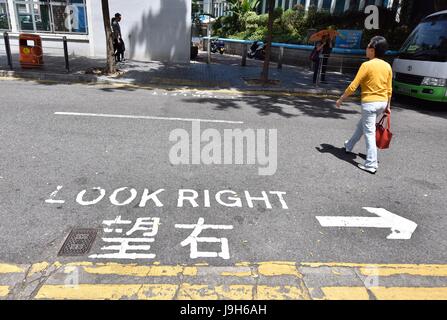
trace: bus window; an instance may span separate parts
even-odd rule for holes
[[[403,59],[432,61],[441,62],[447,62],[447,15],[439,15],[425,20],[416,28],[402,47],[399,57]]]

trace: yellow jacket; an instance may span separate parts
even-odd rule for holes
[[[388,101],[392,94],[392,68],[386,61],[376,58],[362,64],[355,78],[346,90],[346,94],[353,94],[357,89],[360,84],[361,88],[361,101],[365,103],[370,102],[379,102]]]

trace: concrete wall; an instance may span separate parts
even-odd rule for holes
[[[109,0],[110,11],[111,17],[117,12],[122,14],[121,28],[126,45],[126,56],[131,59],[146,61],[153,60],[171,62],[190,62],[191,22],[191,0]],[[101,4],[99,0],[90,0],[91,13],[89,23],[89,30],[92,41],[93,51],[95,56],[105,56],[106,49]]]

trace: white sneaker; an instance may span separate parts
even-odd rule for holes
[[[376,168],[366,167],[364,165],[360,164],[358,164],[358,166],[360,169],[372,174],[374,174],[378,171],[377,170]]]

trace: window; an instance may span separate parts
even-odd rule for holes
[[[421,23],[417,27],[405,42],[401,50],[400,58],[404,59],[443,62],[447,62],[447,14],[443,14],[435,16],[426,19]]]
[[[85,0],[15,0],[16,12],[20,31],[48,32],[57,33],[77,33],[84,34],[88,33],[86,14]]]
[[[10,25],[8,7],[6,1],[7,0],[0,0],[0,30],[10,30]]]
[[[344,12],[345,6],[345,1],[349,1],[350,0],[344,0],[344,1],[338,0],[336,3],[336,4],[334,12],[337,15],[342,14]]]

